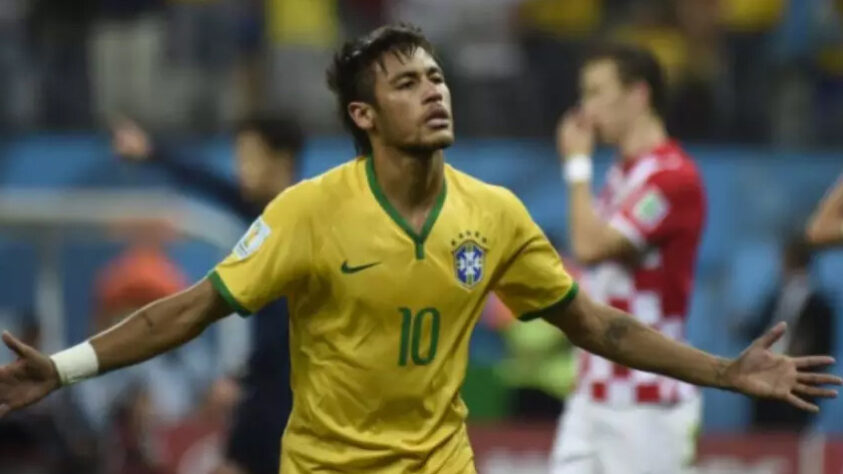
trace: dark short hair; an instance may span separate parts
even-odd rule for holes
[[[668,93],[664,70],[656,58],[649,50],[631,45],[615,43],[603,43],[594,46],[589,50],[583,62],[584,65],[597,61],[604,60],[612,61],[616,66],[620,81],[626,86],[636,82],[643,82],[647,84],[650,91],[650,104],[653,110],[661,117],[665,117],[667,107]]]
[[[357,152],[363,154],[372,153],[372,147],[367,133],[356,125],[349,115],[347,110],[350,103],[358,100],[375,104],[374,89],[375,80],[372,65],[377,63],[383,66],[382,57],[387,52],[409,56],[419,47],[435,57],[434,49],[419,27],[404,23],[399,23],[380,27],[363,36],[347,41],[336,53],[326,75],[329,88],[336,96],[340,117],[344,125],[352,134]]]
[[[299,122],[290,117],[281,115],[256,115],[244,118],[237,123],[236,133],[251,132],[257,133],[270,149],[277,152],[289,151],[295,160],[303,148],[305,140],[305,135]]]

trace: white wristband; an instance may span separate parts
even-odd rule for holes
[[[99,362],[95,351],[91,343],[87,341],[52,355],[51,358],[56,367],[62,385],[69,385],[93,376],[97,375],[99,368]]]
[[[590,182],[593,174],[593,169],[591,157],[584,154],[579,154],[567,159],[563,171],[563,179],[569,183],[575,183]]]

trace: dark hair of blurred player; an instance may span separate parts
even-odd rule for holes
[[[303,147],[304,135],[298,123],[288,118],[282,117],[256,116],[242,120],[237,126],[235,149],[239,184],[244,197],[257,202],[267,203],[276,196],[279,192],[293,183],[296,170],[296,161]]]
[[[661,68],[654,56],[646,51],[629,46],[609,44],[596,47],[587,56],[581,71],[581,111],[585,119],[592,122],[602,141],[620,147],[625,154],[647,146],[644,142],[663,141],[666,137],[663,118],[667,105],[666,82]]]
[[[335,56],[327,74],[328,85],[336,95],[342,120],[353,136],[358,153],[367,155],[379,148],[393,148],[409,154],[423,156],[450,146],[454,140],[451,112],[451,96],[442,71],[436,60],[433,48],[417,27],[400,24],[376,29],[368,35],[346,44]]]

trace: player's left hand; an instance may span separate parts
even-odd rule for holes
[[[827,356],[790,357],[772,352],[770,348],[786,332],[786,325],[782,321],[756,340],[736,359],[729,363],[724,374],[728,387],[751,396],[777,399],[787,402],[796,407],[811,412],[819,412],[817,404],[806,401],[803,397],[833,398],[837,396],[837,390],[819,387],[826,384],[843,385],[841,377],[820,372],[813,372],[809,369],[834,364],[834,358]]]
[[[595,137],[594,126],[588,119],[580,109],[573,109],[565,114],[560,120],[557,126],[556,134],[557,150],[561,158],[566,160],[574,156],[581,155],[585,155],[589,156],[593,153]]]

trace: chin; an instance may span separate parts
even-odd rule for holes
[[[428,146],[433,149],[441,149],[446,148],[450,146],[454,143],[455,139],[453,131],[450,129],[446,129],[437,132],[431,136],[425,141]]]

